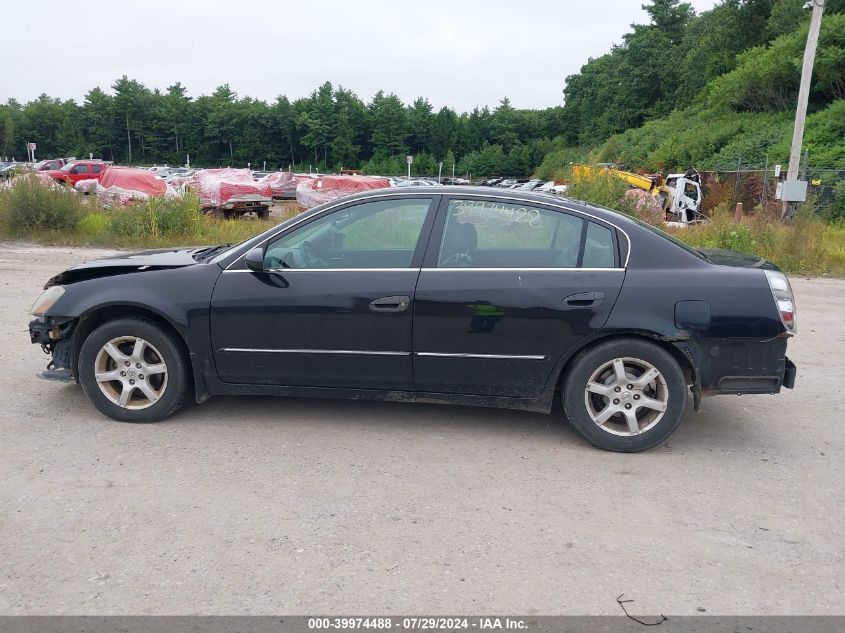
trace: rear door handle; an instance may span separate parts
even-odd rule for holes
[[[406,310],[410,304],[410,296],[402,295],[378,298],[369,304],[370,310],[374,312],[401,312]]]
[[[583,308],[596,307],[600,306],[604,298],[604,293],[600,292],[586,292],[571,295],[565,298],[563,302],[566,307],[573,308]]]

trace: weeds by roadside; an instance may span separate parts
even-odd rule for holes
[[[8,189],[0,192],[0,237],[26,239],[46,244],[59,244],[138,248],[238,242],[263,231],[296,213],[289,207],[282,218],[264,221],[250,217],[236,220],[217,219],[203,214],[197,197],[192,194],[173,199],[153,198],[123,207],[105,209],[98,206],[95,197],[85,197],[63,187],[47,187],[33,179],[22,179]]]
[[[34,176],[27,176],[19,179],[14,186],[0,192],[0,219],[4,232],[11,236],[24,236],[34,232],[52,231],[63,232],[75,231],[86,212],[86,207],[77,193],[58,185],[46,186]]]
[[[762,216],[746,216],[739,224],[727,209],[717,209],[709,224],[696,225],[681,229],[671,229],[672,234],[694,247],[728,249],[755,255],[770,260],[787,272],[817,275],[845,276],[845,225],[829,223],[814,217],[799,216],[789,226]]]

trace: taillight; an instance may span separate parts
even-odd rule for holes
[[[786,275],[779,271],[767,270],[765,272],[774,300],[782,321],[787,331],[794,334],[797,330],[796,315],[794,296],[790,284]]]

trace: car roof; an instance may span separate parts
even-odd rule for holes
[[[585,202],[545,192],[530,191],[526,189],[506,189],[490,187],[457,185],[434,188],[430,186],[409,185],[386,190],[382,189],[369,190],[348,196],[346,200],[363,199],[393,193],[400,195],[414,194],[459,196],[463,195],[482,196],[490,198],[504,198],[529,204],[534,203],[556,206],[591,215],[614,224],[624,223],[628,226],[636,224],[623,214],[619,212]]]
[[[620,230],[624,234],[627,245],[626,265],[631,252],[631,238],[628,233],[643,233],[644,229],[630,217],[616,211],[551,193],[490,187],[461,185],[438,187],[409,185],[404,187],[371,189],[343,196],[312,208],[271,228],[266,231],[246,240],[211,260],[226,268],[242,257],[254,245],[296,225],[310,217],[314,217],[334,208],[358,201],[376,200],[389,196],[402,197],[416,195],[430,197],[447,195],[452,196],[469,195],[491,199],[503,199],[526,204],[540,204],[582,214],[607,223]]]

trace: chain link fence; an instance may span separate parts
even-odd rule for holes
[[[707,214],[720,205],[726,205],[732,210],[737,203],[742,202],[745,212],[756,211],[779,217],[782,207],[781,201],[776,199],[777,183],[785,177],[785,170],[776,179],[774,169],[741,169],[733,171],[701,171],[702,187],[704,193],[703,210]],[[798,176],[808,181],[808,193],[806,205],[815,213],[823,217],[832,219],[845,218],[845,169],[830,169],[809,167]]]

